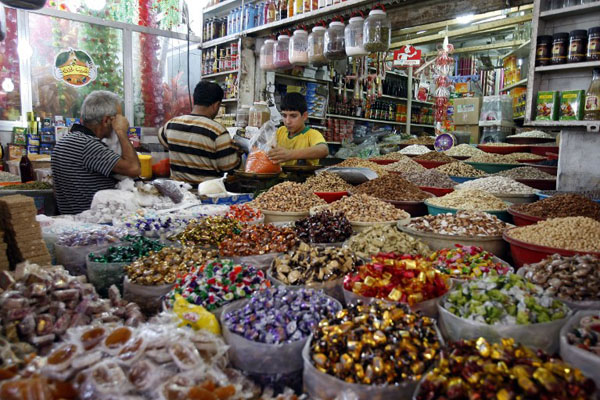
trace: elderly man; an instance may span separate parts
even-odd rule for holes
[[[118,174],[136,178],[141,172],[140,164],[135,150],[128,138],[129,123],[122,113],[121,99],[113,93],[106,91],[95,91],[88,95],[83,102],[80,119],[82,123],[73,125],[69,134],[56,144],[53,152],[51,165],[57,204],[61,214],[75,214],[89,209],[96,192],[107,189],[113,189],[117,181],[111,175]],[[109,137],[116,133],[122,150],[121,156],[108,148],[101,140]]]

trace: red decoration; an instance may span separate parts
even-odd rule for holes
[[[159,59],[158,54],[160,47],[158,39],[155,35],[140,33],[141,71],[141,86],[142,98],[145,114],[143,125],[149,127],[160,127],[164,122],[164,110],[162,98],[162,81],[159,70],[159,63],[155,60]],[[156,16],[152,9],[152,0],[139,0],[139,26],[156,26]]]

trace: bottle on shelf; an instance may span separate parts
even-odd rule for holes
[[[586,93],[584,115],[584,120],[600,120],[600,68],[593,68],[593,77],[589,87]]]
[[[34,172],[33,165],[27,155],[28,154],[24,154],[21,158],[19,165],[20,174],[22,183],[30,182],[35,180],[34,176]]]

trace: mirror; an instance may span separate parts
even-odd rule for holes
[[[0,0],[0,2],[10,7],[27,10],[37,10],[43,8],[47,0]]]

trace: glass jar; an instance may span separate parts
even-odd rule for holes
[[[364,56],[368,54],[368,53],[364,48],[363,32],[364,24],[364,18],[360,17],[351,17],[349,23],[345,28],[344,36],[345,34],[345,47],[347,56]]]
[[[586,56],[587,61],[600,61],[600,27],[593,27],[588,30],[587,58]]]
[[[312,31],[308,37],[308,56],[310,64],[316,67],[327,65],[328,61],[324,54],[324,36],[327,28],[320,26],[316,26],[312,28]]]
[[[268,106],[266,102],[254,102],[254,105],[250,108],[249,113],[248,126],[260,128],[265,123],[270,120],[270,111]]]
[[[569,44],[568,57],[568,62],[571,63],[582,62],[586,60],[587,41],[588,35],[587,30],[575,30],[570,32]]]
[[[289,46],[289,60],[292,65],[297,66],[304,66],[308,65],[309,58],[308,57],[308,33],[304,30],[296,30],[293,35],[290,41]]]
[[[569,34],[565,32],[561,32],[553,34],[552,57],[551,62],[553,65],[566,63],[568,50]]]
[[[272,71],[276,69],[274,61],[275,57],[274,48],[276,41],[272,39],[267,39],[261,47],[260,50],[260,57],[259,57],[261,69],[268,71]]]
[[[290,39],[288,35],[279,35],[277,41],[274,46],[274,64],[277,69],[288,69],[292,67],[289,60],[289,39]]]
[[[334,21],[330,23],[329,27],[325,33],[324,40],[324,53],[325,57],[329,60],[340,60],[346,58],[344,35],[344,23],[339,21]]]
[[[377,9],[370,11],[369,15],[364,24],[363,33],[365,50],[369,52],[384,52],[389,49],[391,42],[391,24],[385,11]]]
[[[553,44],[553,37],[549,35],[543,35],[537,37],[536,46],[536,51],[535,66],[543,66],[550,65],[552,51],[551,51]]]
[[[249,122],[249,115],[250,107],[248,106],[240,106],[242,107],[237,110],[236,119],[236,127],[241,128],[245,128],[248,126]]]

